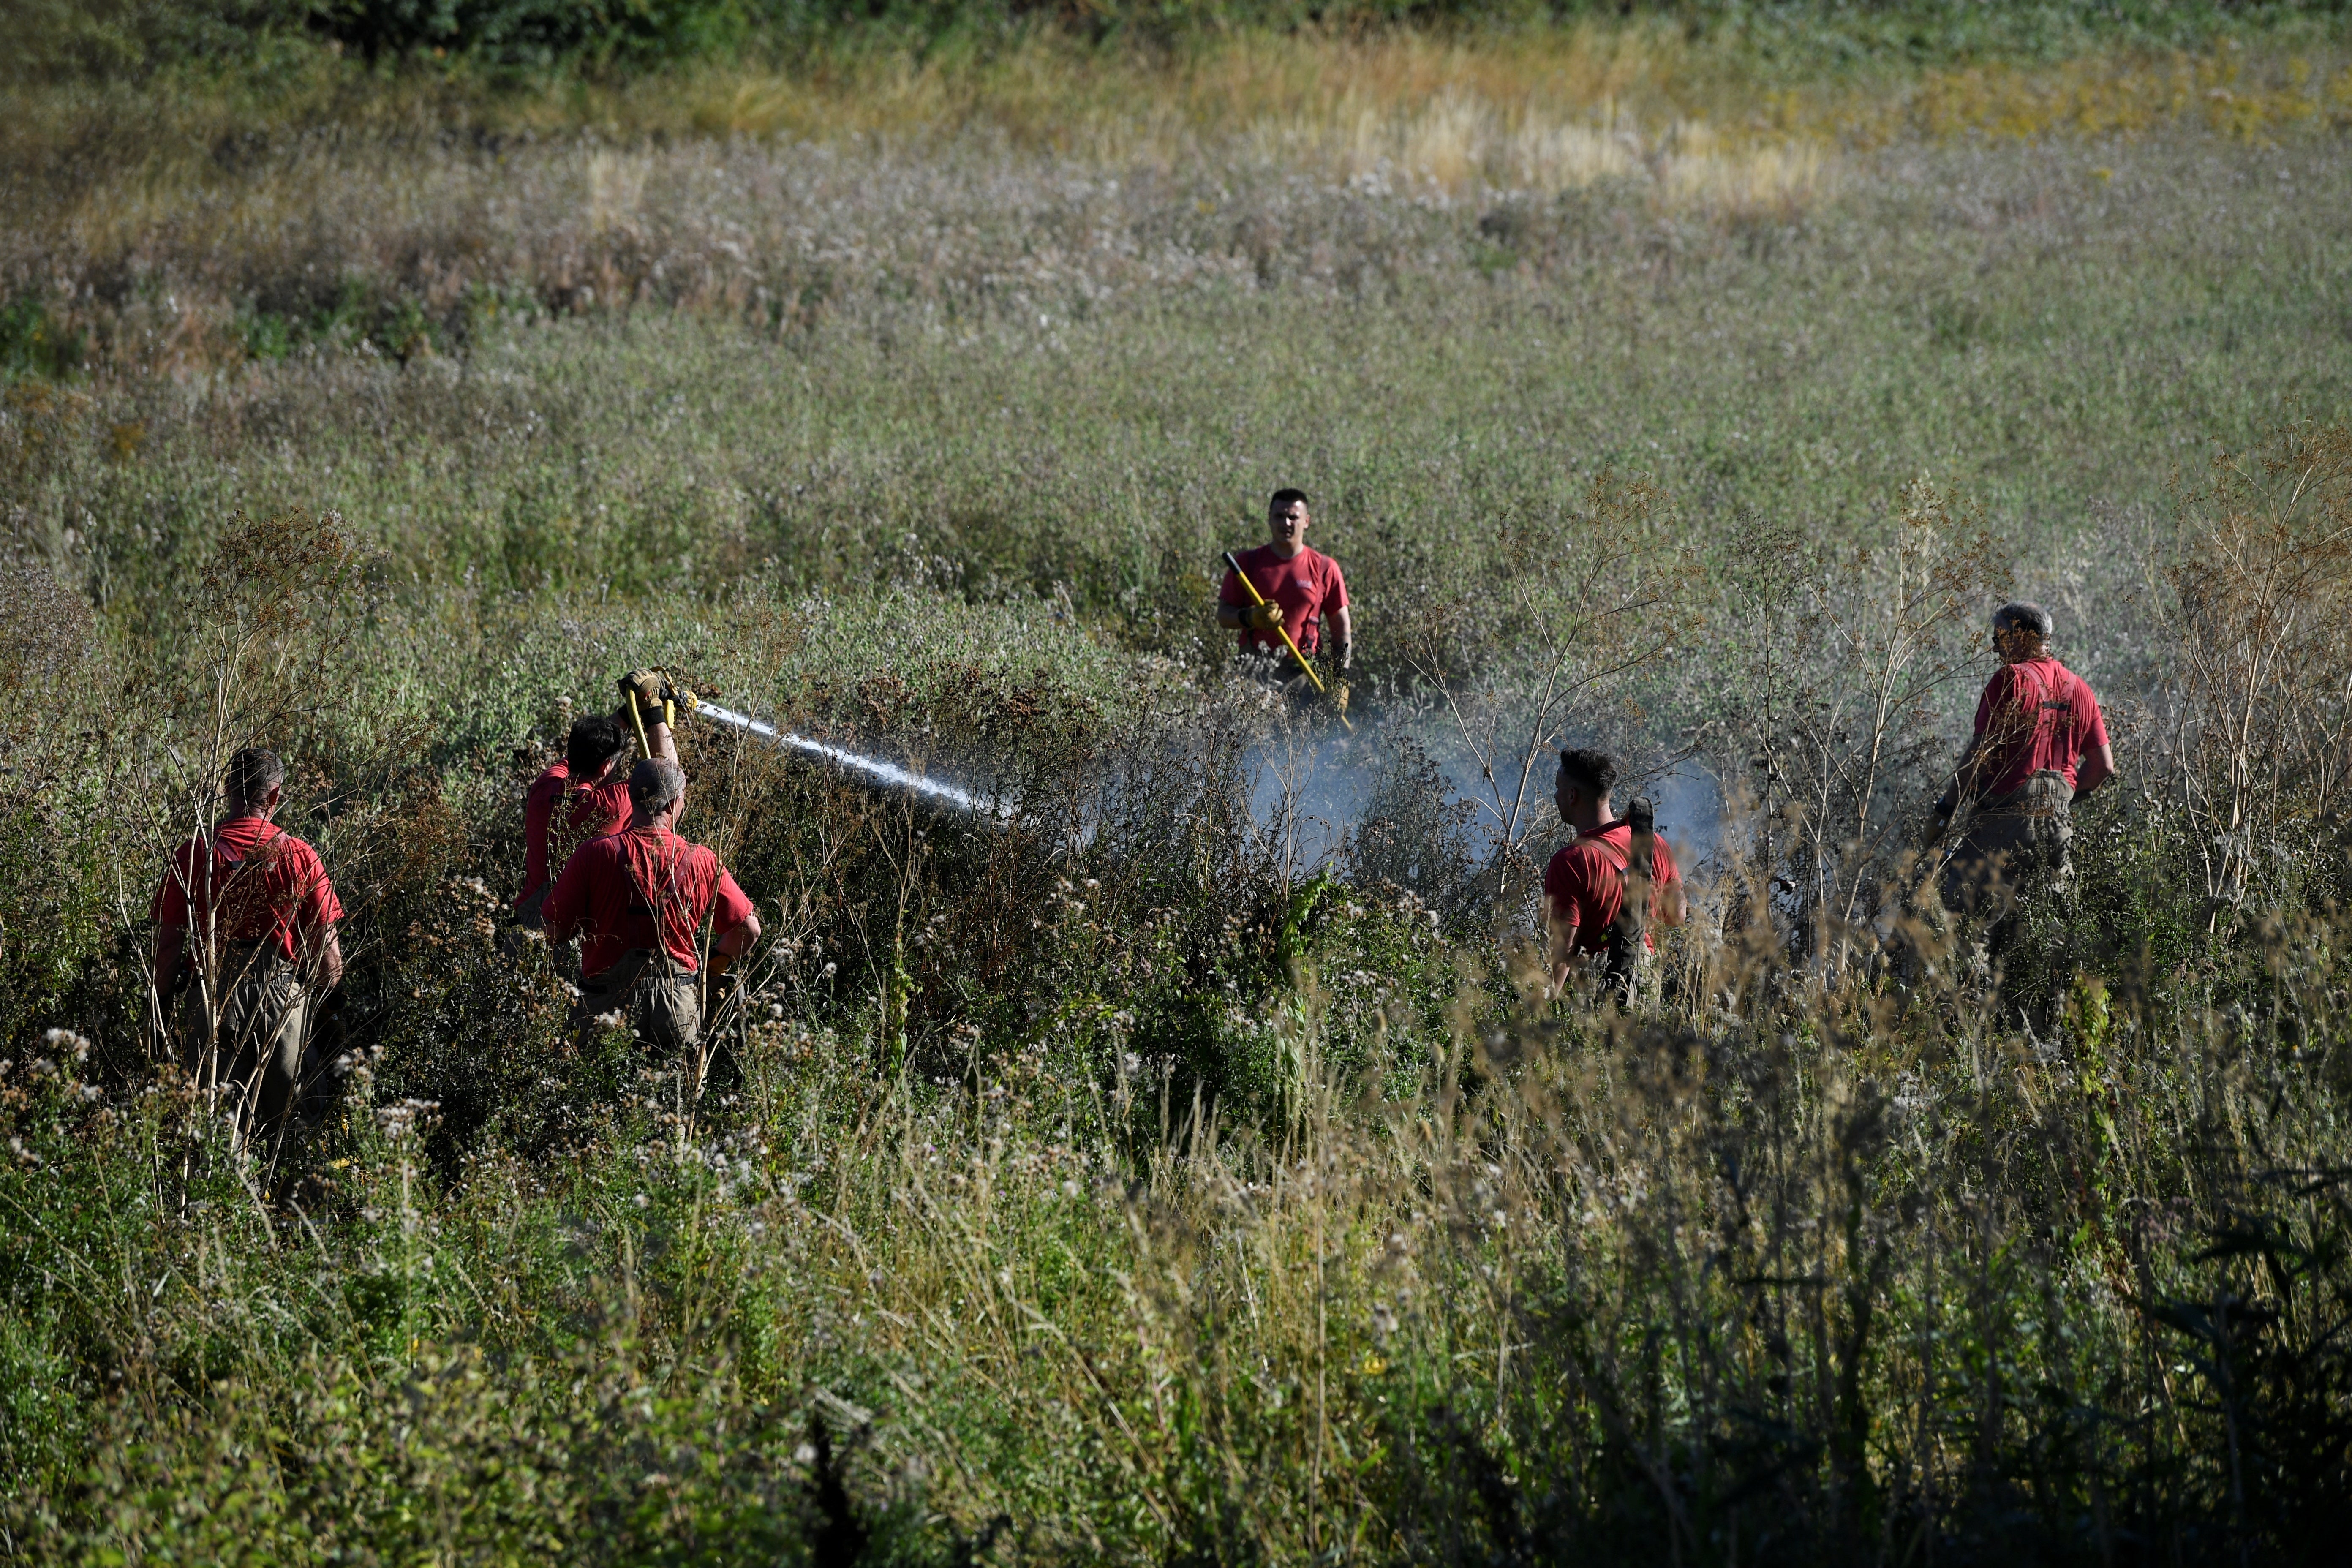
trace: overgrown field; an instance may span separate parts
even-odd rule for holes
[[[2352,199],[2332,32],[2226,51],[1780,77],[1645,22],[1487,46],[1412,33],[1113,58],[1051,39],[951,68],[721,68],[510,89],[327,74],[274,110],[214,85],[52,86],[6,132],[0,675],[16,716],[0,766],[0,1550],[37,1562],[2324,1563],[2352,1529],[2352,1108],[2344,795],[2352,654]],[[697,725],[686,830],[722,850],[767,925],[705,1090],[618,1037],[572,1041],[566,955],[499,936],[521,866],[520,795],[570,722],[641,662],[805,731],[958,776],[1003,805],[1001,821],[940,816]],[[349,973],[296,1139],[256,1160],[160,1058],[147,995],[148,898],[234,748],[287,753],[290,826],[320,846],[348,910]],[[1985,613],[2012,594],[2052,605],[2062,654],[2106,700],[2124,776],[2077,811],[2076,885],[1990,931],[1934,909],[1920,830],[1986,675]],[[1684,793],[1699,911],[1632,1012],[1538,983],[1529,889],[1551,847],[1549,748],[1598,741]],[[1357,734],[1279,708],[1224,667],[1213,573],[1278,484],[1303,485],[1357,603]]]

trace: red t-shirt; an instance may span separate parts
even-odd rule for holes
[[[2053,658],[2045,656],[2001,667],[1985,687],[1975,719],[1975,733],[1987,738],[1980,777],[1984,793],[2004,795],[2019,788],[2037,771],[2053,768],[2062,773],[2071,788],[2075,783],[2080,756],[2086,751],[2109,742],[2098,700],[2086,683]]]
[[[581,973],[593,979],[633,950],[653,951],[659,942],[688,972],[698,970],[698,933],[705,919],[715,915],[716,929],[722,932],[743,923],[753,914],[751,903],[709,848],[686,841],[666,828],[634,828],[588,841],[573,853],[548,896],[543,911],[548,935],[558,942],[584,931]]]
[[[1282,606],[1286,627],[1303,652],[1318,652],[1320,624],[1325,612],[1347,608],[1349,602],[1341,569],[1331,558],[1303,545],[1297,555],[1285,559],[1271,543],[1238,553],[1235,557],[1263,597]],[[1262,632],[1244,627],[1239,635],[1238,648],[1244,654],[1256,649],[1282,651],[1281,638],[1270,630]],[[1244,607],[1253,603],[1235,574],[1229,570],[1220,589],[1220,602]]]
[[[228,943],[271,942],[285,959],[296,957],[297,932],[312,933],[341,920],[344,913],[318,854],[310,845],[258,817],[246,816],[220,822],[210,842],[197,834],[179,849],[154,898],[152,912],[159,925],[187,930],[197,943],[212,936]]]
[[[579,843],[619,831],[631,816],[627,768],[616,768],[600,783],[572,784],[567,762],[559,761],[543,772],[531,786],[525,799],[526,861],[522,891],[516,902],[520,908],[549,883],[551,865],[559,870]],[[570,802],[557,822],[558,805]]]
[[[1554,923],[1573,923],[1577,928],[1576,951],[1584,953],[1601,952],[1622,906],[1623,893],[1621,874],[1628,862],[1633,827],[1622,819],[1580,836],[1554,854],[1544,873],[1543,890],[1550,919]],[[1664,836],[1654,836],[1652,895],[1654,903],[1658,890],[1678,879],[1678,872]],[[1645,946],[1654,952],[1655,945],[1645,928]]]

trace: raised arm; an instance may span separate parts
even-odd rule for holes
[[[651,758],[675,763],[678,761],[674,737],[665,719],[664,694],[673,691],[667,674],[663,670],[640,668],[630,672],[618,681],[623,699],[614,717],[627,739],[636,740],[640,722],[646,749]]]
[[[645,747],[652,758],[677,763],[679,759],[672,729],[660,716],[662,710],[658,705],[648,706],[640,701],[636,715],[643,720]],[[634,744],[637,739],[636,720],[633,718],[625,697],[614,716],[627,740]],[[619,765],[625,777],[629,764],[625,757]]]

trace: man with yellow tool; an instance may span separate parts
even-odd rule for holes
[[[1218,626],[1239,632],[1238,647],[1243,657],[1272,660],[1274,677],[1286,686],[1302,678],[1344,714],[1348,695],[1346,679],[1351,661],[1351,625],[1345,581],[1338,562],[1307,546],[1305,537],[1310,520],[1306,494],[1288,488],[1276,490],[1268,502],[1268,544],[1225,557],[1229,569],[1219,592]],[[1326,621],[1329,625],[1328,657],[1320,674],[1311,661],[1324,652]]]
[[[621,705],[610,714],[587,714],[572,723],[562,759],[547,767],[530,788],[525,800],[525,863],[522,891],[516,900],[517,924],[530,930],[543,930],[542,906],[550,886],[580,844],[621,831],[630,818],[630,752],[677,762],[670,722],[675,695],[663,671],[639,668],[620,679]]]

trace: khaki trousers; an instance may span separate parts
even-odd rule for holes
[[[625,1016],[641,1047],[661,1054],[674,1054],[698,1044],[701,1023],[699,976],[680,967],[669,954],[633,949],[610,967],[585,982],[572,1015],[575,1031],[584,1044],[594,1034],[599,1017],[617,1013]]]
[[[275,1130],[285,1119],[299,1089],[309,1017],[309,999],[292,967],[273,946],[231,946],[224,952],[219,975],[210,982],[200,975],[189,987],[182,1005],[184,1063],[201,1088],[225,1089],[234,1097],[236,1122],[241,1133]]]
[[[1973,912],[1998,898],[2005,902],[2028,884],[2063,890],[2071,877],[2071,788],[2056,770],[2042,770],[2008,795],[1980,797],[1970,816],[1966,831],[1945,866],[1940,889],[1945,906],[1960,912]]]

